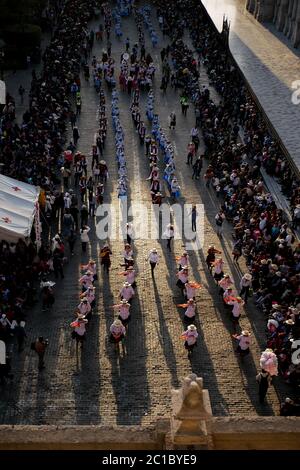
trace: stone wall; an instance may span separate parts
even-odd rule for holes
[[[246,8],[258,21],[262,22],[266,21],[275,23],[277,29],[285,34],[291,42],[294,47],[299,47],[300,43],[300,4],[299,0],[246,0]]]
[[[136,426],[122,426],[114,428],[98,426],[0,426],[0,450],[143,450],[184,449],[193,445],[197,448],[202,448],[201,444],[197,447],[191,438],[190,444],[182,444],[178,445],[173,442],[170,436],[171,429],[169,420],[162,420],[153,428],[143,428]],[[212,444],[209,449],[216,450],[299,450],[300,436],[300,419],[295,417],[272,417],[234,418],[214,417],[211,422],[211,434]]]
[[[213,449],[218,450],[299,450],[300,444],[300,419],[296,417],[267,417],[233,418],[230,417],[226,418],[213,418],[212,427],[213,445]]]
[[[166,431],[161,432],[161,423],[157,423],[156,427],[147,428],[136,426],[120,426],[116,427],[98,426],[24,426],[4,425],[0,426],[0,450],[102,450],[158,450],[163,449]]]
[[[223,450],[298,450],[300,441],[300,419],[295,417],[243,417],[237,418],[225,417],[213,417],[208,390],[203,389],[203,379],[198,377],[193,373],[184,379],[181,389],[171,391],[172,411],[171,416],[157,421],[153,427],[129,426],[106,427],[102,426],[0,426],[0,450],[162,450],[167,449],[184,450],[188,449]]]

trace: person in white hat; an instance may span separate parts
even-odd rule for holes
[[[184,293],[183,292],[185,285],[188,281],[188,277],[189,273],[188,268],[187,266],[183,266],[181,271],[179,271],[176,275],[178,278],[176,285],[181,289],[182,293]]]
[[[220,288],[220,295],[223,295],[225,291],[229,288],[233,287],[234,283],[229,274],[225,274],[223,278],[218,282],[218,284]]]
[[[89,236],[88,234],[91,228],[86,225],[84,225],[80,230],[80,235],[82,247],[82,252],[86,252],[87,244],[89,241]]]
[[[83,270],[87,271],[87,270],[92,272],[93,274],[94,281],[97,280],[97,268],[96,261],[92,259],[90,259],[88,263],[89,264],[83,265],[81,266]]]
[[[195,319],[196,313],[195,308],[196,310],[196,304],[194,300],[195,299],[189,299],[186,305],[187,305],[187,307],[184,314],[184,321],[188,324],[189,324],[193,323]]]
[[[185,266],[189,267],[189,257],[187,252],[185,250],[179,258],[178,256],[177,262],[178,260],[179,264],[178,270],[181,271],[184,265]]]
[[[117,310],[119,314],[118,318],[120,319],[122,323],[126,329],[129,322],[131,317],[130,310],[130,304],[126,299],[122,299],[120,303],[113,306],[113,308]]]
[[[151,273],[153,277],[154,274],[154,270],[157,264],[159,264],[159,256],[156,248],[153,248],[150,252],[147,259],[150,263],[151,269]]]
[[[247,300],[249,296],[251,285],[252,287],[252,278],[251,274],[247,273],[243,275],[240,282],[240,292],[239,294],[241,298],[243,294],[244,296],[245,305],[247,302]]]
[[[132,240],[134,236],[133,225],[132,223],[126,223],[126,234],[127,242],[130,246],[132,241]]]
[[[223,223],[225,219],[225,215],[223,211],[221,210],[216,214],[215,219],[215,221],[217,230],[217,234],[221,239],[222,237],[222,231]]]
[[[126,280],[132,287],[134,289],[136,288],[136,284],[135,280],[136,272],[132,266],[128,266],[127,270],[121,273],[120,274],[126,277]]]
[[[133,250],[130,244],[129,243],[125,243],[123,254],[125,266],[125,269],[127,269],[130,264],[128,263],[129,259],[133,257]]]
[[[120,297],[122,301],[124,299],[130,303],[132,302],[132,299],[134,295],[134,290],[131,285],[127,282],[125,282],[120,292]]]
[[[88,323],[87,317],[86,319],[84,315],[78,313],[78,316],[76,320],[69,325],[74,328],[72,335],[73,338],[76,339],[76,346],[77,348],[79,343],[81,344],[81,348],[83,347],[83,343],[86,339],[86,327]]]
[[[233,288],[231,287],[229,287],[224,291],[223,296],[224,307],[229,310],[232,311],[232,306],[228,303],[231,301],[235,298],[234,295]]]
[[[172,224],[168,224],[164,233],[164,238],[167,239],[167,247],[171,252],[171,242],[173,238],[174,240],[174,226]]]
[[[247,355],[248,355],[250,351],[251,337],[250,339],[251,333],[247,330],[243,330],[240,335],[232,335],[232,337],[238,341],[238,346],[236,351],[241,357],[242,358]]]
[[[216,258],[215,257],[216,254],[221,254],[221,251],[217,250],[214,245],[210,245],[208,249],[207,254],[206,260],[207,266],[210,272],[212,272],[212,267],[214,263]]]
[[[242,312],[242,309],[244,305],[244,302],[242,298],[238,296],[239,297],[233,297],[227,301],[227,304],[232,306],[232,320],[234,328],[234,331],[236,331],[237,327],[239,324],[239,320],[241,316]]]
[[[51,249],[52,253],[57,249],[59,249],[61,241],[60,235],[58,234],[56,234],[52,239],[52,245]]]
[[[89,320],[90,320],[91,316],[92,310],[91,306],[87,298],[88,297],[83,297],[80,302],[78,306],[77,305],[77,310],[79,313],[81,315]]]
[[[92,271],[88,270],[79,280],[79,281],[82,286],[82,291],[84,292],[89,287],[93,287],[94,277],[94,275]]]
[[[223,259],[220,257],[215,260],[213,264],[214,264],[214,278],[217,284],[223,277],[224,275],[223,269],[224,265]]]
[[[125,337],[126,330],[125,327],[120,319],[119,319],[114,320],[114,321],[110,327],[110,339],[109,337],[110,342],[114,343],[115,345],[115,350],[119,352],[119,344]]]
[[[185,341],[185,347],[188,351],[188,356],[191,357],[193,350],[197,343],[198,334],[197,329],[195,325],[192,324],[188,326],[187,330],[183,332],[182,337]]]
[[[96,288],[92,286],[89,286],[85,292],[80,295],[81,300],[82,299],[85,297],[86,297],[88,301],[91,306],[92,309],[94,309],[95,305],[95,290]]]
[[[186,300],[193,299],[195,300],[196,292],[197,287],[195,287],[195,283],[191,282],[186,282],[184,286],[184,290],[185,298]]]

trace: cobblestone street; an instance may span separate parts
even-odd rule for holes
[[[125,343],[126,351],[118,356],[108,338],[114,312],[111,306],[117,302],[123,278],[117,274],[121,271],[123,241],[112,241],[112,265],[109,276],[100,269],[99,252],[103,244],[96,236],[97,217],[88,220],[91,228],[90,244],[86,254],[82,254],[79,237],[76,243],[74,257],[67,251],[68,262],[65,268],[65,278],[58,281],[55,289],[56,301],[51,312],[42,312],[40,299],[32,311],[27,312],[27,337],[25,350],[19,355],[15,352],[13,366],[14,380],[6,388],[0,389],[0,424],[106,424],[113,425],[148,424],[171,413],[170,388],[179,387],[186,374],[192,371],[204,379],[204,386],[209,392],[214,416],[279,415],[279,401],[289,389],[278,377],[269,389],[265,406],[260,404],[256,379],[260,355],[266,344],[266,317],[255,308],[251,298],[243,313],[240,326],[252,332],[251,354],[242,362],[235,353],[236,344],[231,336],[234,332],[230,318],[225,310],[212,276],[207,269],[205,261],[208,246],[214,244],[222,253],[225,264],[225,272],[232,275],[237,287],[241,277],[247,270],[241,257],[239,265],[232,261],[232,226],[225,221],[223,240],[215,233],[215,217],[221,204],[212,189],[207,189],[203,178],[206,162],[200,180],[193,180],[191,167],[186,164],[187,145],[190,139],[190,132],[195,123],[194,108],[190,106],[186,117],[182,115],[178,91],[168,87],[166,94],[160,89],[161,75],[160,49],[167,45],[167,38],[162,37],[154,8],[150,17],[159,37],[159,46],[153,49],[145,30],[146,49],[155,60],[155,110],[174,147],[176,156],[176,172],[181,188],[180,204],[204,204],[204,246],[202,250],[190,251],[191,278],[203,286],[198,292],[196,323],[199,332],[198,345],[190,361],[180,336],[184,330],[183,310],[175,306],[183,301],[176,283],[176,256],[182,255],[184,240],[175,240],[172,253],[167,250],[166,241],[138,240],[134,241],[134,254],[138,273],[136,294],[132,306],[132,317]],[[131,118],[130,109],[130,96],[117,85],[121,122],[125,135],[125,151],[128,170],[130,195],[128,202],[142,203],[150,210],[152,206],[149,187],[149,164]],[[76,354],[75,342],[71,338],[70,324],[75,308],[78,304],[80,268],[91,257],[98,261],[98,280],[96,284],[97,306],[88,327],[87,340],[83,349]],[[97,127],[98,96],[93,86],[92,77],[88,83],[82,75],[82,110],[78,120],[80,137],[77,149],[89,156]],[[109,169],[109,176],[103,201],[118,209],[117,184],[118,176],[111,116],[111,93],[104,84],[108,122],[108,133],[104,153]],[[111,38],[116,80],[119,75],[121,53],[125,51],[125,40],[128,35],[132,45],[139,40],[135,23],[132,16],[122,19],[123,41],[116,39],[113,28]],[[49,339],[49,345],[45,357],[46,370],[38,372],[36,353],[30,350],[30,344],[39,334]],[[28,91],[31,70],[7,76],[7,90],[16,96],[18,102],[17,89],[21,82]],[[147,257],[153,247],[158,249],[161,259],[153,279]],[[174,110],[178,118],[175,132],[168,129],[168,116]],[[101,56],[106,43],[96,41],[91,55]],[[145,115],[147,92],[141,92],[140,107],[144,121],[148,122]],[[205,69],[201,65],[200,84],[209,86]],[[97,31],[99,22],[92,21],[89,26]],[[218,101],[217,93],[211,88],[212,99]],[[16,111],[21,115],[25,108],[19,104]],[[165,186],[166,201],[172,203]],[[70,128],[67,143],[72,138]],[[184,40],[189,44],[187,34]]]

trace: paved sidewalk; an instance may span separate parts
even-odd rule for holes
[[[266,25],[258,23],[244,8],[245,0],[201,0],[218,29],[222,29],[223,16],[225,13],[231,22],[230,37],[230,49],[233,55],[271,122],[276,130],[287,150],[300,171],[300,135],[299,131],[300,121],[300,104],[296,105],[292,103],[293,82],[300,80],[300,51],[291,47],[285,36],[277,31],[274,26],[270,24]],[[299,82],[297,88],[300,89]]]

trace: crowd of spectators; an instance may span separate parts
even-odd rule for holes
[[[292,230],[299,223],[295,218],[299,202],[299,182],[282,153],[278,144],[269,132],[267,127],[230,55],[227,46],[207,17],[199,2],[181,0],[175,10],[170,2],[155,2],[158,8],[158,14],[163,16],[166,33],[171,37],[171,54],[176,83],[181,90],[181,96],[185,96],[194,103],[197,124],[201,129],[213,188],[217,189],[221,207],[228,221],[232,222],[234,243],[233,254],[237,263],[239,256],[243,255],[252,277],[252,285],[255,303],[266,318],[266,344],[277,353],[280,373],[289,384],[300,386],[300,367],[293,359],[300,335],[300,247]],[[261,168],[281,182],[282,191],[290,200],[294,221],[293,227],[287,222],[284,212],[277,207],[272,196],[266,188],[261,173]],[[208,89],[199,85],[197,61],[201,61],[206,68],[210,81],[215,87],[221,98],[219,103],[213,102]],[[189,30],[194,50],[189,49],[182,39],[185,26]]]
[[[93,16],[97,2],[93,0],[55,0],[52,10],[57,13],[53,18],[52,38],[43,55],[43,67],[38,75],[33,68],[31,88],[29,94],[29,106],[23,115],[21,123],[17,122],[15,114],[15,101],[8,93],[6,103],[0,111],[0,151],[1,173],[28,183],[40,186],[42,194],[47,194],[55,208],[54,213],[64,204],[63,195],[57,187],[61,180],[61,165],[68,167],[68,161],[64,161],[65,132],[72,107],[71,86],[76,82],[80,91],[80,78],[81,56],[85,54],[90,45],[87,23]],[[40,247],[35,246],[33,233],[32,240],[20,241],[15,243],[0,242],[0,339],[6,342],[8,356],[15,336],[19,339],[19,351],[22,351],[22,342],[26,335],[25,330],[26,310],[32,306],[36,299],[36,281],[41,279],[55,263],[56,253],[44,239]],[[5,377],[9,377],[10,356],[5,367],[1,367],[1,382],[5,381]],[[42,213],[46,206],[46,197],[42,201]],[[60,257],[64,250],[59,247]]]

